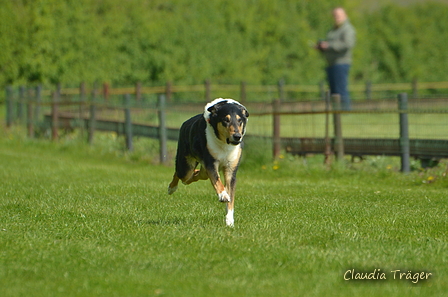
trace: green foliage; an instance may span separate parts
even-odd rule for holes
[[[447,66],[447,52],[439,49],[445,47],[445,41],[442,37],[448,29],[448,6],[444,4],[426,3],[409,7],[387,6],[368,16],[367,20],[369,37],[371,41],[369,48],[371,56],[370,63],[372,63],[375,74],[371,77],[375,80],[393,82],[410,81],[414,78],[419,78],[428,81],[444,80],[442,73]]]
[[[141,80],[146,84],[163,84],[167,81],[188,84],[202,83],[206,78],[221,83],[238,83],[242,80],[254,84],[276,83],[282,77],[289,83],[316,84],[324,78],[322,57],[310,45],[319,38],[323,38],[332,24],[331,11],[334,4],[331,0],[301,1],[286,0],[278,1],[261,0],[257,1],[202,0],[187,1],[173,0],[98,1],[47,0],[24,1],[3,1],[0,11],[0,85],[34,83],[52,84],[60,82],[75,85],[82,81],[89,83],[106,81],[118,85],[129,85]],[[352,75],[353,80],[380,82],[409,81],[415,77],[427,81],[445,80],[445,70],[448,65],[445,34],[448,30],[448,6],[442,3],[428,3],[401,7],[390,5],[371,11],[364,9],[361,1],[341,1],[340,5],[345,6],[356,29],[358,38]]]

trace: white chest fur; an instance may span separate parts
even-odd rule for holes
[[[240,155],[241,148],[240,144],[234,145],[228,144],[222,141],[217,138],[212,127],[209,124],[206,129],[207,146],[210,153],[215,159],[219,161],[221,165],[225,165],[236,162]]]

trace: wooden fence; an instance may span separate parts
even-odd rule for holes
[[[409,171],[409,158],[414,157],[422,160],[422,167],[426,166],[432,159],[448,158],[448,139],[409,139],[407,114],[417,111],[407,109],[407,94],[400,94],[399,101],[395,108],[383,111],[396,114],[400,119],[400,137],[396,139],[358,138],[349,138],[343,137],[343,129],[341,119],[345,113],[354,113],[358,111],[347,112],[340,109],[338,101],[338,96],[334,96],[331,105],[329,95],[325,96],[324,109],[307,111],[304,104],[300,112],[288,110],[284,111],[283,106],[287,104],[278,99],[273,101],[269,110],[255,112],[251,112],[251,117],[271,115],[273,124],[273,133],[271,137],[261,136],[272,141],[274,158],[278,156],[281,150],[297,155],[316,154],[325,154],[328,161],[330,155],[334,153],[339,160],[345,155],[359,156],[372,155],[380,155],[401,156],[402,162],[402,171]],[[165,164],[167,152],[166,144],[168,140],[176,140],[178,136],[178,127],[166,127],[166,93],[159,94],[156,105],[150,108],[143,106],[135,108],[135,104],[131,104],[131,94],[122,94],[122,105],[112,107],[120,110],[125,120],[105,119],[98,117],[98,110],[110,109],[111,105],[106,102],[104,98],[97,100],[95,91],[87,101],[86,90],[81,88],[76,92],[70,93],[59,88],[52,93],[36,88],[32,94],[24,95],[26,93],[22,88],[16,96],[11,88],[7,88],[6,95],[6,123],[8,127],[17,122],[27,125],[28,136],[33,137],[36,129],[50,130],[52,139],[57,140],[59,136],[59,128],[68,129],[81,128],[87,131],[89,143],[93,141],[95,131],[113,131],[120,135],[125,135],[126,147],[130,150],[134,149],[132,140],[134,136],[141,136],[159,139],[160,147],[160,162]],[[297,116],[323,113],[326,117],[326,132],[324,138],[281,137],[281,118],[285,115],[292,115]],[[134,112],[140,109],[145,109],[157,114],[157,124],[150,125],[136,123],[133,119]],[[68,94],[79,95],[78,101],[67,100]],[[49,112],[43,112],[43,121],[41,117],[41,111],[45,106]],[[134,93],[134,103],[138,100],[138,96]],[[257,136],[248,134],[247,140]],[[439,112],[448,113],[446,108]],[[329,131],[330,126],[334,127],[334,131]],[[45,96],[52,100],[42,100]],[[333,124],[329,124],[332,116]],[[62,94],[66,95],[62,101]]]
[[[408,97],[406,93],[399,94],[395,109],[382,110],[381,113],[387,113],[396,114],[399,120],[399,137],[395,139],[383,138],[353,138],[343,137],[343,128],[341,118],[344,114],[366,114],[366,110],[348,112],[340,110],[339,99],[338,95],[332,96],[332,106],[327,95],[327,102],[325,111],[326,117],[326,130],[324,138],[281,137],[275,136],[278,132],[274,133],[274,156],[280,155],[280,149],[284,149],[287,152],[298,155],[315,154],[324,153],[327,161],[330,154],[335,154],[338,159],[342,159],[345,155],[349,155],[362,158],[363,156],[372,155],[401,156],[401,170],[407,173],[410,169],[410,156],[420,160],[423,168],[430,166],[431,163],[441,158],[448,158],[448,136],[444,139],[411,139],[409,136],[409,125],[408,114],[424,114],[429,111],[421,110],[408,110]],[[279,131],[281,126],[280,115],[291,114],[289,111],[281,112],[274,111],[274,117],[279,118],[273,121],[275,126],[274,131]],[[331,114],[333,122],[332,124],[333,130],[332,136],[329,136],[331,132],[329,130],[330,125],[328,120]],[[300,115],[321,113],[321,111],[296,113],[293,114]],[[448,110],[444,109],[441,109],[436,112],[448,115]]]

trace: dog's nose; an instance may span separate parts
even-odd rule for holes
[[[235,133],[233,136],[234,141],[240,141],[242,137],[242,135],[238,133]]]

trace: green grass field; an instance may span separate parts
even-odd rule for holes
[[[0,183],[2,198],[0,202],[0,296],[306,296],[444,296],[448,290],[448,200],[447,162],[443,162],[436,168],[404,175],[397,172],[398,160],[378,157],[368,159],[362,163],[335,165],[330,169],[323,168],[321,157],[312,157],[305,160],[286,156],[272,164],[260,145],[248,143],[238,178],[234,229],[226,227],[224,222],[225,206],[219,202],[207,181],[181,187],[173,196],[167,196],[166,189],[173,172],[172,167],[154,165],[152,154],[156,146],[149,141],[136,145],[136,152],[129,154],[122,152],[113,135],[101,136],[92,148],[66,136],[58,143],[23,139],[16,133],[2,130],[0,136]],[[376,268],[385,273],[386,280],[344,280],[352,269],[356,272],[373,272]],[[411,281],[392,277],[395,270],[407,273],[427,272],[433,274],[426,280]],[[171,155],[175,144],[170,144]]]

